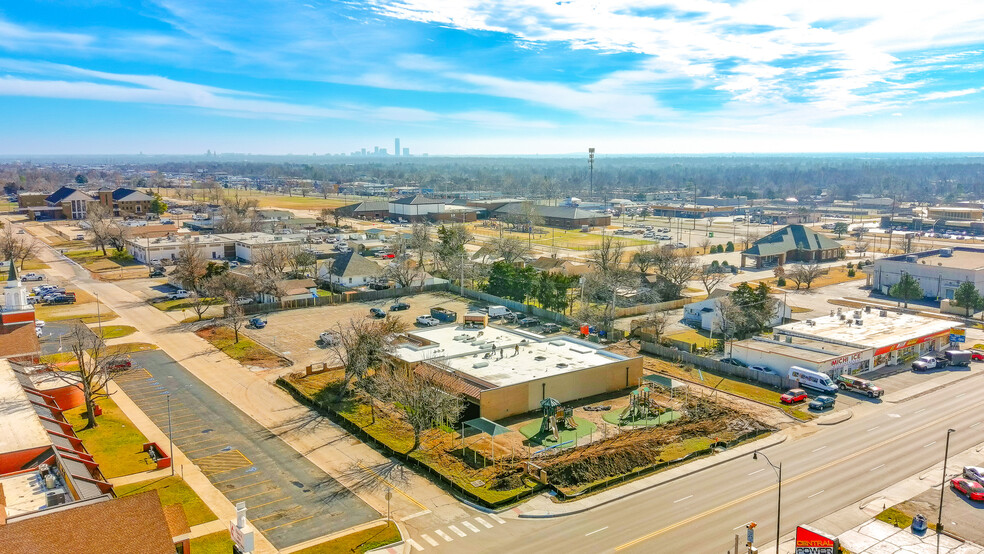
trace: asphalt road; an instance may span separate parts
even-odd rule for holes
[[[172,434],[175,445],[199,466],[213,484],[232,502],[246,501],[248,519],[278,550],[378,518],[377,512],[292,448],[199,380],[163,351],[133,353],[132,358],[136,369],[116,381],[130,398],[166,433],[168,429],[167,391],[171,393],[170,405]]]
[[[744,456],[717,467],[577,515],[556,518],[511,520],[507,533],[489,531],[452,537],[454,542],[441,542],[432,549],[484,552],[601,552],[722,553],[734,548],[734,537],[750,519],[758,524],[756,544],[763,544],[775,539],[777,475],[764,459]],[[984,399],[984,375],[978,374],[961,383],[895,404],[886,403],[866,408],[868,414],[831,427],[817,427],[809,436],[793,439],[766,451],[769,458],[783,469],[782,508],[782,535],[790,532],[799,524],[814,521],[839,509],[861,501],[907,477],[921,472],[942,460],[946,428],[958,430],[951,436],[950,454],[975,446],[984,439],[984,416],[979,408]]]

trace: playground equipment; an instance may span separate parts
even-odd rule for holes
[[[622,412],[619,416],[619,422],[645,420],[658,417],[666,411],[666,408],[659,405],[651,395],[651,391],[649,386],[643,385],[630,393],[629,404]]]
[[[560,424],[566,430],[572,430],[577,429],[577,424],[573,418],[573,407],[566,407],[560,404],[560,402],[553,398],[547,398],[541,401],[541,407],[543,418],[541,423],[540,434],[549,432],[553,437],[555,441],[560,442]]]

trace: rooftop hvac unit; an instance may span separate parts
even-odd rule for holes
[[[785,342],[791,344],[792,342],[792,336],[786,336],[785,338]]]
[[[880,310],[879,312],[879,316],[882,317],[887,317],[887,311],[885,310]]]
[[[951,248],[942,248],[940,252],[940,257],[952,257],[953,255],[953,249]]]
[[[838,315],[840,320],[842,321],[846,319],[846,317],[843,313],[839,313]]]
[[[53,473],[48,472],[44,477],[44,482],[45,488],[49,490],[54,489],[57,484],[56,478]]]
[[[46,507],[52,507],[65,504],[65,492],[52,492],[46,494]]]
[[[855,325],[860,326],[862,326],[863,322],[863,320],[859,318],[854,320]]]
[[[905,259],[906,262],[911,263],[916,263],[918,258],[916,255],[907,255]]]
[[[477,369],[486,367],[490,364],[489,363],[485,361],[480,361],[482,362],[477,362],[473,363],[473,368]]]
[[[858,319],[861,318],[861,311],[859,310],[855,310],[853,313],[853,317],[854,319]]]
[[[837,313],[839,316],[842,312],[842,309],[843,308],[839,307],[837,309]]]
[[[778,334],[774,334],[773,336],[773,340],[778,342],[780,339]]]
[[[869,305],[867,306],[865,306],[864,311],[866,313],[871,313],[871,306]]]

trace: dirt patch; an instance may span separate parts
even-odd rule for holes
[[[290,365],[290,361],[278,355],[265,347],[254,342],[241,333],[238,342],[235,341],[235,334],[231,329],[224,327],[208,327],[194,332],[200,337],[208,341],[214,346],[244,365],[265,368],[271,368],[286,367]]]

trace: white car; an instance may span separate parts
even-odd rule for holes
[[[36,336],[39,338],[41,338],[43,334],[43,329],[40,327],[36,327]]]
[[[973,480],[984,485],[984,467],[972,466],[967,466],[963,468],[963,475],[965,478]]]
[[[435,318],[430,316],[423,315],[416,318],[417,323],[426,326],[435,326],[440,324],[439,320]]]
[[[748,369],[768,374],[773,374],[773,372],[768,368],[764,366],[756,365],[750,365],[749,364]]]
[[[337,333],[330,331],[325,331],[320,334],[319,337],[320,342],[325,346],[332,346],[338,344],[339,340],[339,337]]]
[[[21,277],[21,281],[40,281],[44,279],[43,275],[34,272],[30,272],[25,274]]]
[[[36,328],[44,328],[46,324],[47,323],[43,320],[35,320]]]

